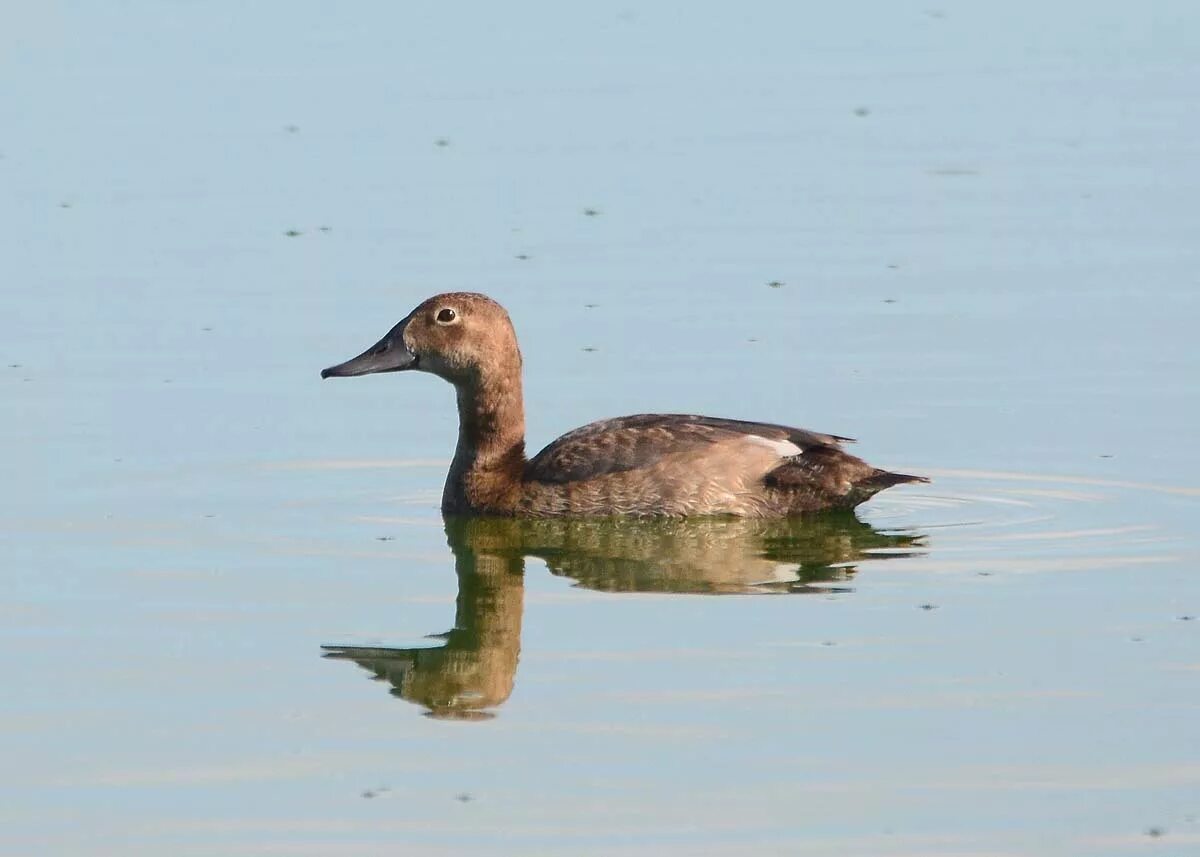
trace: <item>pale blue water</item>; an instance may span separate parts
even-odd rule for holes
[[[42,4],[12,10],[0,39],[0,249],[5,260],[0,379],[6,403],[0,634],[8,656],[0,738],[9,786],[0,804],[2,854],[690,854],[995,855],[1194,854],[1200,847],[1200,558],[1197,381],[1200,9],[1191,4],[873,4],[819,7],[785,4],[568,5]],[[427,294],[461,288],[487,291],[509,307],[522,338],[531,447],[591,419],[658,409],[772,420],[855,436],[869,461],[934,476],[935,483],[885,493],[859,514],[886,539],[918,537],[918,549],[883,558],[852,529],[832,552],[736,532],[667,541],[602,533],[603,550],[571,548],[551,575],[535,550],[496,604],[466,618],[505,632],[465,643],[469,662],[510,695],[466,723],[422,716],[427,707],[350,663],[321,658],[321,646],[436,647],[454,622],[460,580],[436,504],[455,431],[450,388],[424,375],[320,383],[318,370],[364,349]],[[784,590],[802,558],[824,568],[798,596],[662,592]]]

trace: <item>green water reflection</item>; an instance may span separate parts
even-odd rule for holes
[[[876,530],[847,512],[806,518],[767,521],[714,519],[655,521],[617,520],[523,520],[476,518],[446,518],[446,533],[454,557],[459,589],[453,630],[433,636],[445,641],[441,646],[404,648],[325,646],[325,658],[350,660],[392,685],[393,695],[425,707],[431,717],[484,720],[511,695],[519,658],[526,556],[542,560],[553,574],[574,579],[579,586],[600,591],[685,594],[818,593],[849,591],[858,561],[908,555],[922,551],[922,537],[915,533]]]

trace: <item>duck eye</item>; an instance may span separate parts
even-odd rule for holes
[[[449,324],[455,321],[457,316],[454,310],[450,308],[443,308],[436,314],[436,322],[443,324]]]

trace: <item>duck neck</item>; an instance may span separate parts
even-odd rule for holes
[[[444,491],[442,505],[444,512],[504,511],[518,489],[526,461],[524,449],[525,429],[522,387],[519,367],[515,372],[481,374],[456,386],[459,415],[459,432],[457,446]]]

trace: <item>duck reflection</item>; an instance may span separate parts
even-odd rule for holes
[[[325,646],[325,657],[352,661],[392,685],[392,694],[425,707],[428,716],[457,719],[485,719],[511,695],[519,656],[523,603],[523,575],[526,556],[541,559],[553,574],[573,579],[578,586],[601,591],[712,594],[782,593],[823,593],[848,590],[859,560],[910,555],[921,551],[921,535],[875,530],[850,513],[777,520],[720,519],[636,520],[536,520],[447,517],[444,526],[454,558],[459,590],[454,628],[441,636],[443,646],[407,648]]]

